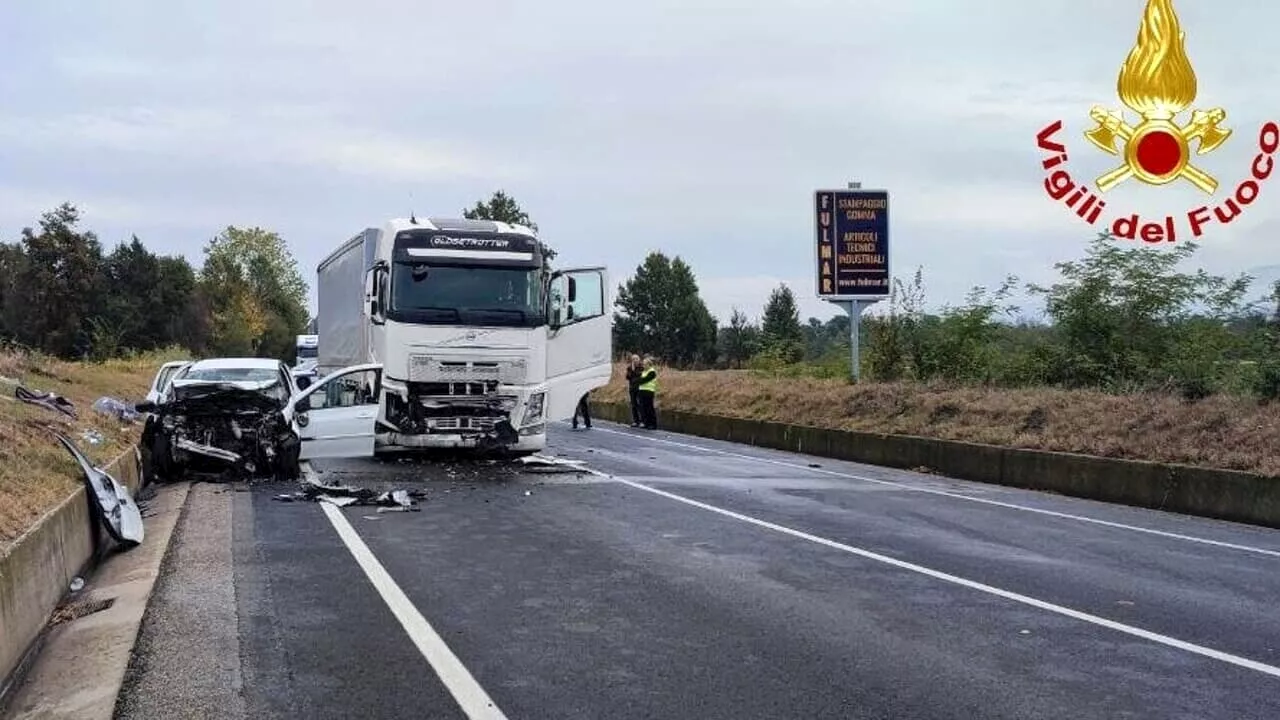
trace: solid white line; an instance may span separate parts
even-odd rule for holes
[[[466,715],[473,720],[506,720],[506,717],[391,577],[344,516],[340,507],[327,503],[321,503],[321,507],[339,535],[420,652],[426,659]]]
[[[1280,667],[1270,665],[1191,643],[1027,596],[838,542],[691,499],[637,482],[591,469],[587,470],[594,475],[610,479],[630,487],[760,527],[905,570],[986,593],[1164,645],[1262,673],[1280,679]]]
[[[966,495],[908,484],[837,471],[809,467],[795,463],[731,452],[699,445],[604,428],[598,428],[599,431],[621,435],[684,448],[695,449],[715,454],[768,464],[801,469],[812,472],[923,493],[1065,519],[1207,545],[1280,558],[1280,551],[1210,539],[1126,524]]]

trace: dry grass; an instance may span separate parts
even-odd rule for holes
[[[74,441],[95,463],[104,464],[137,441],[140,425],[130,426],[91,410],[92,403],[104,395],[135,403],[143,397],[160,364],[172,356],[162,355],[94,364],[68,363],[39,356],[0,351],[0,549],[26,531],[35,521],[66,498],[82,481],[79,468],[68,453],[50,433],[57,430]],[[13,380],[34,391],[53,391],[74,402],[79,420],[15,400]],[[85,430],[95,430],[104,436],[104,443],[94,446],[80,437]]]
[[[1261,405],[1251,399],[1217,396],[1192,404],[1177,397],[1156,394],[1111,395],[1098,392],[1045,389],[1002,389],[897,383],[863,383],[855,386],[843,381],[802,378],[770,378],[747,371],[690,371],[660,370],[659,408],[841,429],[922,436],[1010,446],[1250,471],[1280,477],[1280,405]],[[626,402],[622,367],[615,367],[613,382],[597,394],[600,400]]]

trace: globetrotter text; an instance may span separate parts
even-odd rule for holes
[[[1262,126],[1258,134],[1256,154],[1250,167],[1249,176],[1238,184],[1232,194],[1218,204],[1202,206],[1185,212],[1185,225],[1180,226],[1178,216],[1170,215],[1158,221],[1148,222],[1137,214],[1117,215],[1108,214],[1109,224],[1104,225],[1117,238],[1142,240],[1151,243],[1176,242],[1184,227],[1193,239],[1201,237],[1210,224],[1227,225],[1240,216],[1244,208],[1254,202],[1260,194],[1262,184],[1271,176],[1274,166],[1274,156],[1280,147],[1280,125],[1270,120]],[[1067,169],[1068,155],[1066,146],[1056,139],[1064,125],[1059,119],[1037,133],[1037,146],[1048,155],[1041,163],[1047,173],[1043,185],[1050,198],[1063,204],[1088,224],[1097,226],[1108,203],[1086,186],[1075,182]]]

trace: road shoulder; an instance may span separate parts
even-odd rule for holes
[[[185,483],[160,487],[155,497],[146,503],[146,540],[134,550],[109,556],[73,600],[74,604],[112,601],[111,607],[76,618],[52,628],[30,671],[9,702],[4,716],[10,720],[60,719],[75,720],[106,720],[111,718],[126,675],[126,670],[175,528],[186,504],[190,486]]]
[[[162,573],[130,663],[116,710],[116,718],[168,718],[188,716],[197,711],[208,717],[245,718],[242,678],[240,674],[232,550],[232,486],[197,484],[193,486],[171,550],[165,560]]]

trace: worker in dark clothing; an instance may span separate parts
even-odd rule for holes
[[[647,429],[657,429],[656,405],[657,375],[654,358],[648,355],[644,359],[643,371],[638,379],[637,390],[641,408],[642,426]]]
[[[585,393],[580,399],[575,409],[572,421],[572,427],[577,430],[579,415],[583,418],[586,430],[591,428],[591,420],[589,406],[589,393]]]
[[[642,417],[638,391],[639,378],[642,371],[641,359],[639,355],[631,354],[626,369],[626,378],[628,385],[628,392],[632,421],[631,427],[640,427],[642,423]]]

